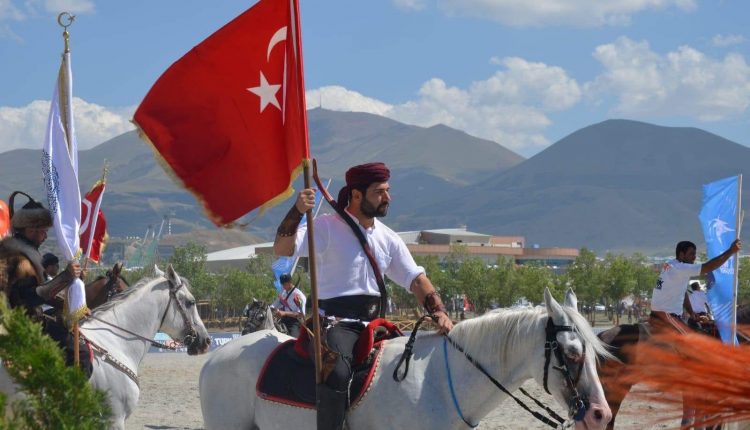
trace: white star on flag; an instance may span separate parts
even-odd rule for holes
[[[249,88],[246,89],[260,97],[260,112],[263,112],[267,105],[271,104],[278,108],[281,111],[280,105],[276,97],[276,93],[281,89],[281,85],[270,85],[264,75],[262,71],[260,73],[260,86]]]

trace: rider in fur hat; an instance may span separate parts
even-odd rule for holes
[[[9,201],[12,234],[0,241],[0,291],[5,294],[0,295],[0,300],[7,298],[11,307],[23,307],[30,316],[38,321],[42,321],[41,307],[44,303],[60,309],[62,302],[55,296],[62,290],[71,284],[74,279],[81,276],[81,266],[76,262],[72,262],[58,275],[47,282],[39,248],[47,237],[47,230],[54,224],[50,211],[23,192],[17,191],[11,194]],[[52,326],[55,325],[45,317],[43,321],[47,332],[63,346],[67,340],[67,330]],[[14,211],[14,197],[19,194],[26,196],[29,200],[20,210]]]

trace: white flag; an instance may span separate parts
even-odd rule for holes
[[[63,56],[55,90],[53,95],[43,151],[42,164],[49,208],[54,220],[54,227],[59,249],[66,260],[73,260],[79,252],[79,232],[81,217],[81,199],[78,181],[78,158],[72,107],[72,79],[70,63],[70,55],[67,51]]]

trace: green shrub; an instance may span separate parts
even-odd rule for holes
[[[110,409],[104,393],[94,390],[88,383],[85,376],[79,369],[66,366],[61,351],[53,340],[42,333],[40,325],[31,321],[20,309],[9,310],[4,301],[0,298],[0,325],[4,330],[0,330],[0,356],[7,365],[7,371],[25,394],[22,399],[13,401],[11,405],[14,412],[11,416],[5,416],[5,398],[0,399],[0,430],[23,429],[49,429],[72,430],[105,429],[109,427]]]

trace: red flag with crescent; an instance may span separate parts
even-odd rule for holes
[[[84,255],[88,255],[88,258],[95,262],[100,262],[102,252],[107,241],[106,222],[103,211],[101,209],[101,203],[105,188],[105,182],[99,181],[94,186],[85,196],[82,200],[81,207],[80,245]]]
[[[300,36],[297,0],[261,0],[252,7],[207,38],[177,61],[157,80],[136,111],[134,121],[163,161],[162,165],[173,173],[203,204],[210,219],[217,225],[228,224],[254,209],[268,207],[292,195],[292,182],[301,171],[303,160],[309,158]]]

